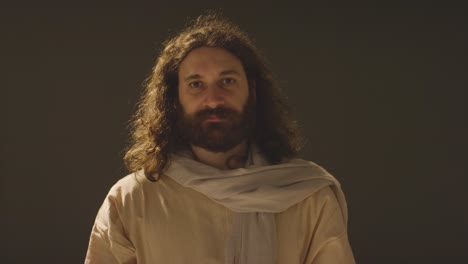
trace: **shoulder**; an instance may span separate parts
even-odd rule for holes
[[[142,170],[125,176],[116,182],[110,189],[101,208],[102,213],[101,214],[111,219],[118,219],[124,223],[128,224],[134,221],[134,217],[143,217],[145,214],[145,207],[147,202],[150,201],[157,204],[157,199],[148,199],[147,197],[150,192],[149,188],[155,188],[157,184],[146,179]]]
[[[332,233],[337,236],[346,230],[346,216],[345,214],[346,210],[338,200],[335,193],[332,188],[332,186],[325,186],[302,201],[291,207],[279,216],[279,222],[284,223],[289,223],[294,222],[302,232],[305,229],[311,228],[314,230],[321,230],[321,233]]]
[[[331,207],[336,209],[340,207],[337,197],[332,185],[326,185],[321,188],[298,204],[298,205],[304,209],[318,211],[323,210],[324,207]]]
[[[137,174],[140,172],[136,172],[128,175],[127,175],[116,182],[111,188],[109,192],[109,195],[118,197],[123,196],[125,196],[136,192],[141,186],[140,182],[137,179]]]
[[[297,206],[297,210],[304,212],[308,214],[323,217],[326,219],[334,218],[336,222],[343,223],[346,227],[348,220],[348,214],[347,203],[343,192],[339,184],[330,185],[324,186],[301,202]]]
[[[311,161],[300,159],[287,160],[286,164],[293,164],[303,166],[306,171],[307,176],[315,182],[323,181],[322,184],[315,185],[316,190],[296,205],[303,210],[319,214],[322,210],[327,210],[331,212],[335,212],[342,216],[343,220],[347,223],[347,205],[344,193],[340,183],[334,176],[321,166]]]
[[[115,206],[124,207],[140,207],[147,202],[155,203],[159,200],[169,195],[173,192],[178,190],[178,184],[169,179],[165,176],[159,177],[159,179],[155,182],[148,180],[145,175],[143,170],[139,170],[124,177],[117,181],[110,189],[107,195],[107,199],[113,202]]]
[[[293,158],[295,159],[286,159],[282,161],[279,165],[287,166],[300,167],[310,170],[313,174],[316,174],[325,175],[333,177],[327,170],[318,164],[312,161],[307,160],[298,158]]]
[[[110,189],[107,195],[106,200],[112,204],[117,207],[123,207],[127,206],[131,203],[139,202],[143,197],[143,189],[145,184],[145,181],[149,182],[145,177],[143,171],[138,171],[125,176],[116,182]]]

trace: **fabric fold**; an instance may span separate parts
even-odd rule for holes
[[[232,229],[236,232],[232,232],[226,248],[225,263],[276,263],[276,250],[271,250],[276,248],[277,242],[275,218],[273,214],[269,213],[257,213],[252,212],[248,213],[234,213]]]

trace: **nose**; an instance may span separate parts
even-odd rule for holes
[[[218,85],[212,85],[206,90],[206,94],[204,102],[205,107],[214,109],[215,108],[224,105],[225,101],[225,99],[223,93],[222,88],[217,86]]]

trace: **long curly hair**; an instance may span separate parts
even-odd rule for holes
[[[190,22],[188,26],[177,35],[164,43],[164,48],[160,54],[151,74],[145,84],[145,90],[138,104],[138,108],[131,121],[131,130],[132,138],[124,158],[125,164],[130,173],[143,169],[146,177],[152,181],[157,181],[164,172],[170,161],[170,154],[180,149],[188,146],[188,142],[180,142],[181,137],[176,124],[179,110],[178,93],[178,69],[180,64],[189,52],[198,47],[217,47],[222,48],[230,52],[240,60],[244,68],[250,86],[255,84],[255,127],[251,133],[251,140],[256,143],[259,148],[271,164],[278,164],[284,159],[294,157],[299,151],[301,144],[298,128],[295,121],[290,118],[290,110],[273,80],[271,72],[266,66],[260,53],[250,38],[234,24],[218,13],[212,13],[207,15],[203,15]]]

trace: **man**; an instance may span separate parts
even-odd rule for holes
[[[100,209],[91,234],[86,263],[355,263],[347,236],[347,212],[344,196],[336,179],[314,163],[294,158],[299,148],[297,131],[273,82],[270,74],[250,39],[234,25],[217,15],[209,15],[200,17],[178,35],[166,43],[148,82],[133,123],[133,142],[124,158],[131,173],[113,186]]]

